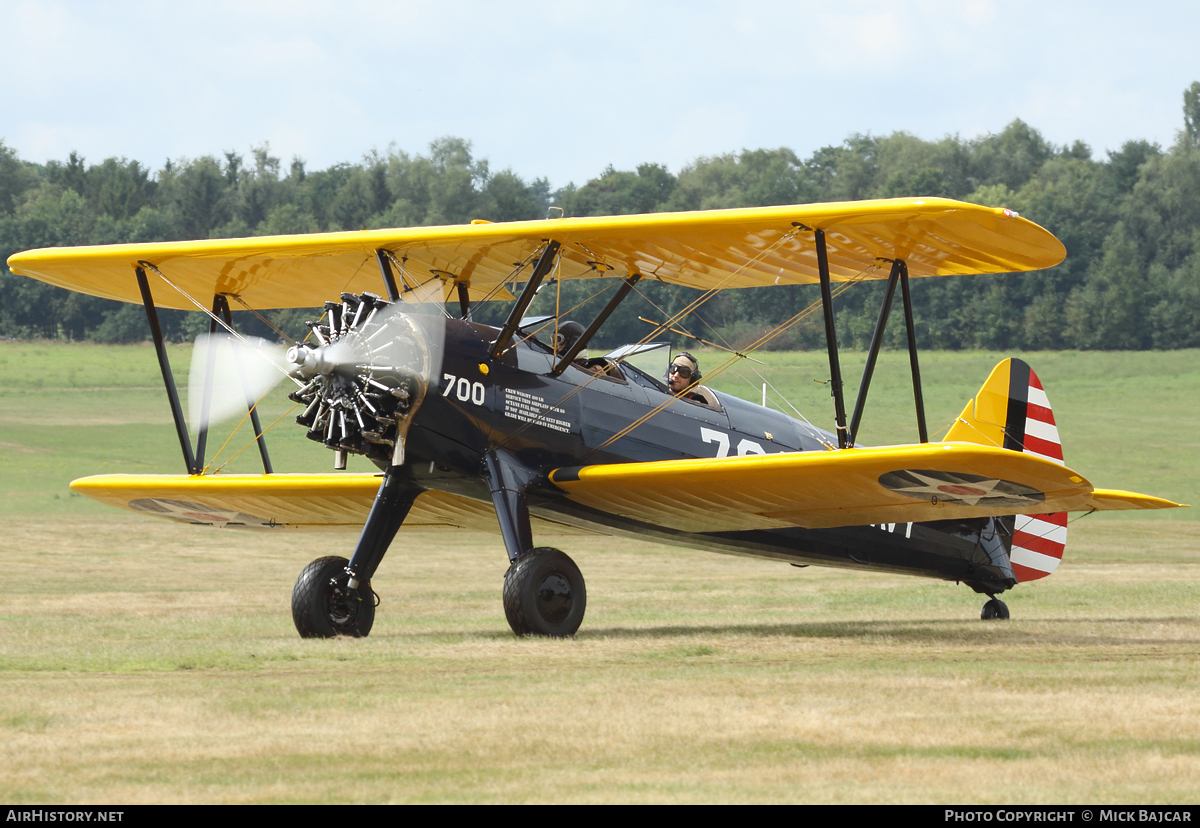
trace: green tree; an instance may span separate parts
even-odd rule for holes
[[[0,215],[11,213],[20,202],[26,192],[36,187],[40,181],[37,172],[29,165],[20,161],[15,151],[0,141]]]
[[[634,214],[658,212],[666,208],[677,183],[666,167],[659,164],[646,163],[638,166],[636,172],[618,171],[611,166],[607,167],[598,179],[593,179],[579,189],[567,188],[557,194],[557,201],[567,216],[588,216]]]
[[[1118,223],[1104,242],[1102,260],[1089,273],[1084,285],[1072,292],[1066,306],[1067,333],[1069,341],[1083,349],[1124,350],[1144,348],[1152,343],[1147,324],[1147,274],[1135,243],[1122,223]]]
[[[1172,273],[1157,265],[1152,272],[1152,306],[1149,319],[1153,348],[1159,349],[1200,348],[1200,255],[1194,254],[1185,264]]]
[[[1145,262],[1158,261],[1169,270],[1176,270],[1196,251],[1195,230],[1200,227],[1200,145],[1181,141],[1166,154],[1150,158],[1140,167],[1140,177],[1131,194],[1121,205],[1120,216],[1137,241],[1141,257]]]
[[[236,181],[235,162],[231,160],[224,173],[215,159],[208,155],[183,165],[173,179],[173,193],[175,205],[179,212],[183,229],[187,237],[198,239],[208,238],[212,230],[225,223],[232,217],[227,191]]]
[[[309,213],[302,211],[300,207],[294,204],[286,203],[274,208],[269,215],[256,229],[255,235],[282,235],[301,234],[318,232],[319,228],[316,219]]]
[[[109,216],[116,220],[125,220],[132,217],[152,200],[156,187],[149,170],[141,166],[140,162],[123,159],[110,158],[88,169],[85,175],[83,192],[92,210],[100,214]]]
[[[1184,93],[1184,138],[1193,144],[1200,143],[1200,81],[1194,81]]]
[[[691,210],[791,204],[811,201],[816,193],[808,180],[806,168],[793,151],[785,147],[773,150],[743,150],[739,153],[699,159],[681,170],[677,182],[664,208],[672,210]]]
[[[1018,118],[997,135],[989,135],[973,143],[972,150],[972,176],[979,185],[984,185],[1001,183],[1014,190],[1018,190],[1042,169],[1043,164],[1055,155],[1054,147],[1037,131]]]

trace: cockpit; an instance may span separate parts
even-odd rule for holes
[[[580,349],[562,375],[569,380],[574,370],[607,382],[641,386],[649,391],[668,396],[673,395],[665,381],[672,356],[671,344],[666,341],[625,345],[596,357],[591,357],[586,349]],[[523,318],[518,330],[528,343],[559,357],[568,352],[585,332],[581,324],[571,321],[562,321],[556,327],[553,316]],[[704,385],[695,385],[690,388],[691,395],[679,398],[685,402],[719,411],[724,409],[715,393]]]

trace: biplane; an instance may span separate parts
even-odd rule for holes
[[[303,568],[291,596],[294,624],[302,637],[367,636],[376,614],[372,579],[398,533],[443,528],[498,530],[510,561],[502,591],[505,616],[516,635],[569,636],[579,629],[587,605],[584,576],[564,551],[536,544],[538,536],[600,533],[785,562],[907,574],[959,582],[988,597],[982,618],[1008,618],[1000,593],[1053,572],[1063,556],[1069,511],[1166,508],[1181,505],[1148,495],[1098,488],[1065,464],[1051,405],[1035,371],[1019,359],[1001,361],[940,442],[930,442],[924,412],[909,279],[1039,270],[1062,262],[1066,249],[1051,233],[1011,211],[927,198],[594,218],[575,218],[291,236],[33,250],[9,258],[11,271],[69,289],[145,306],[186,469],[183,475],[99,475],[74,481],[73,489],[103,502],[157,517],[203,525],[275,531],[340,528],[360,531],[350,556],[323,556]],[[697,373],[678,391],[630,357],[656,347],[664,331],[724,289],[819,284],[828,355],[833,414],[831,429],[708,388]],[[918,443],[866,448],[857,439],[875,365],[897,291],[901,296],[912,374]],[[255,403],[277,378],[294,383],[299,423],[313,441],[333,451],[333,473],[275,474]],[[834,287],[865,280],[887,281],[857,398],[847,417],[834,315]],[[617,306],[649,279],[702,291],[694,301],[662,321],[639,343],[588,360],[585,349]],[[203,474],[208,429],[229,407],[250,413],[263,464],[262,475]],[[159,307],[205,311],[213,334],[195,350],[186,418],[157,321]],[[525,316],[539,289],[570,279],[607,280],[605,302],[588,324]],[[320,306],[307,339],[287,346],[250,341],[234,330],[231,311]],[[474,322],[472,309],[489,300],[512,303],[501,326]],[[345,473],[347,454],[366,455],[378,474]]]

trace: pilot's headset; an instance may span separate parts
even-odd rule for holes
[[[672,366],[679,364],[682,367],[686,368],[691,372],[690,377],[685,378],[690,385],[699,383],[702,377],[699,367],[698,360],[688,352],[684,351],[676,354],[671,363]],[[670,367],[668,369],[668,380],[669,376]]]
[[[585,332],[584,328],[580,323],[573,321],[567,321],[559,325],[555,339],[555,355],[562,356],[568,352]],[[576,356],[576,361],[588,359],[587,349],[583,349]]]

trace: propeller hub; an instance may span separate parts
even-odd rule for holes
[[[300,380],[309,380],[320,374],[329,375],[334,369],[334,364],[325,358],[325,348],[315,349],[305,345],[294,345],[286,353],[287,367],[290,375]]]

